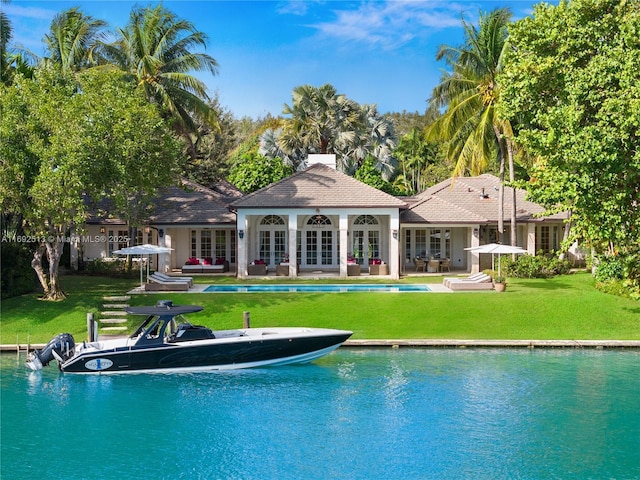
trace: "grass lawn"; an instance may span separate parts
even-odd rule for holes
[[[243,311],[251,312],[251,326],[295,326],[328,327],[354,330],[353,339],[525,339],[640,340],[640,303],[595,291],[591,275],[582,273],[547,279],[510,279],[506,293],[487,292],[427,293],[328,293],[204,294],[166,293],[159,295],[133,295],[131,305],[149,305],[166,298],[177,304],[197,304],[205,307],[204,312],[188,316],[192,322],[216,328],[236,328],[242,326]],[[57,333],[70,332],[78,340],[86,338],[86,312],[100,312],[103,295],[121,295],[137,284],[136,280],[113,279],[70,275],[60,279],[70,298],[63,302],[53,303],[39,301],[36,294],[3,300],[0,312],[0,343],[27,343],[44,343]],[[203,277],[197,283],[238,283],[234,277]],[[401,282],[441,283],[441,277],[409,277]],[[141,319],[133,317],[128,326],[135,326]],[[291,279],[268,281],[286,283]],[[331,280],[322,283],[338,283]]]

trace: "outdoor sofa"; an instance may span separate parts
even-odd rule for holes
[[[208,257],[200,259],[193,257],[188,259],[181,269],[182,273],[221,273],[228,272],[230,268],[228,261],[223,258],[218,258],[214,261],[212,257]]]

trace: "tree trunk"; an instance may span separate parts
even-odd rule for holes
[[[559,257],[560,260],[564,260],[567,253],[568,253],[568,249],[565,248],[570,235],[571,229],[571,209],[569,212],[569,218],[565,224],[563,230],[562,251]]]
[[[510,244],[513,246],[517,246],[517,216],[516,193],[516,189],[512,186],[511,216],[511,225],[510,232],[511,240]],[[509,166],[509,176],[511,184],[513,185],[515,178],[513,151],[513,145],[510,139],[506,137],[505,141],[506,143]]]
[[[56,301],[62,300],[66,298],[66,295],[58,283],[59,263],[62,256],[64,241],[60,241],[54,240],[54,241],[46,243],[47,255],[49,262],[49,292],[44,297],[45,300]]]
[[[505,148],[503,136],[497,126],[494,125],[494,131],[498,141],[500,152],[500,158],[499,179],[500,181],[498,199],[498,243],[502,243],[504,232],[504,185],[505,163]]]
[[[46,246],[44,243],[40,243],[34,253],[32,258],[31,265],[34,270],[43,289],[45,299],[49,293],[49,285],[47,277],[42,267],[42,257],[46,250]]]

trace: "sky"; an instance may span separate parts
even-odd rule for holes
[[[376,104],[380,113],[408,111],[424,113],[432,89],[438,82],[445,65],[434,58],[440,45],[460,46],[464,39],[461,20],[477,24],[479,11],[489,12],[497,7],[510,7],[515,21],[531,14],[536,0],[454,1],[384,0],[362,1],[322,0],[262,0],[256,1],[164,0],[163,5],[180,17],[189,21],[208,36],[207,52],[220,64],[216,76],[206,73],[195,74],[208,86],[210,95],[218,95],[221,105],[238,119],[247,116],[256,119],[267,115],[280,116],[284,104],[290,104],[294,87],[306,84],[317,86],[329,83],[340,93],[361,104]],[[13,0],[0,6],[12,22],[13,34],[12,43],[42,56],[44,52],[42,40],[56,14],[77,5],[84,14],[107,21],[111,30],[125,26],[133,6],[157,5],[156,1],[100,0],[59,1],[55,0]]]

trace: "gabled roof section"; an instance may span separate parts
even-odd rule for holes
[[[303,171],[297,172],[286,178],[261,189],[231,203],[230,208],[236,209],[241,208],[380,208],[406,208],[407,204],[403,201],[365,184],[326,165],[314,164]]]
[[[224,193],[220,193],[189,180],[182,178],[180,182],[181,186],[170,187],[159,191],[159,196],[155,203],[154,213],[149,218],[150,224],[235,224],[235,215],[228,210],[227,204],[240,192],[225,184]]]
[[[475,177],[460,177],[444,181],[407,200],[409,209],[401,213],[401,222],[406,223],[470,223],[474,224],[493,223],[498,222],[498,190],[500,183],[498,178],[489,174],[485,174]],[[561,214],[545,217],[537,216],[544,212],[544,208],[533,202],[526,200],[526,190],[516,189],[517,221],[522,222],[552,220],[559,220],[567,218],[567,214]],[[513,188],[505,187],[504,220],[509,222],[511,209]]]
[[[179,185],[160,189],[156,198],[152,201],[153,209],[147,223],[151,225],[160,224],[172,224],[181,225],[198,224],[221,225],[227,224],[235,225],[236,217],[227,208],[229,202],[241,197],[242,193],[232,185],[225,181],[219,183],[214,190],[203,186],[184,178],[179,178]],[[114,205],[109,199],[103,198],[98,201],[93,215],[87,220],[87,224],[125,224],[126,222],[113,213]],[[100,212],[107,212],[104,217]]]

